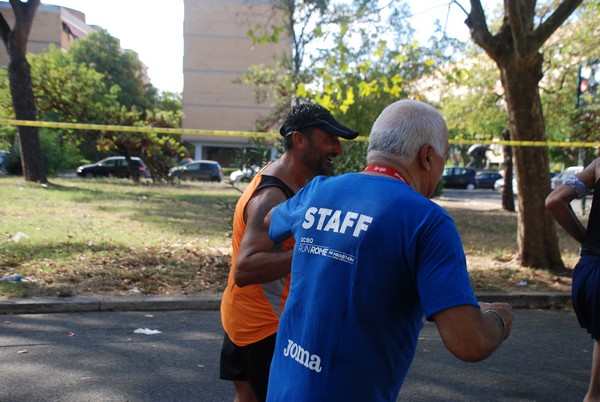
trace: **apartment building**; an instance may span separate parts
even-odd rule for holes
[[[36,11],[29,38],[27,51],[31,53],[38,54],[45,52],[49,47],[52,44],[61,49],[67,48],[72,42],[87,35],[98,28],[86,24],[86,17],[82,12],[69,8],[58,6],[41,4]],[[0,11],[9,25],[9,26],[14,27],[14,16],[11,5],[7,2],[0,2]],[[9,63],[9,59],[5,46],[0,46],[0,68],[7,68]]]
[[[285,52],[291,52],[291,43],[284,39],[279,44],[268,45],[260,44],[254,45],[247,32],[258,24],[275,24],[276,14],[270,0],[184,0],[184,52],[183,69],[184,79],[183,98],[183,128],[224,131],[252,131],[256,119],[269,113],[270,109],[269,102],[258,104],[255,99],[252,86],[233,83],[249,66],[261,64],[268,65],[274,63],[273,56]],[[236,149],[247,146],[249,142],[248,137],[231,135],[184,135],[182,140],[194,144],[195,150],[194,159],[213,159],[227,165],[233,161]]]

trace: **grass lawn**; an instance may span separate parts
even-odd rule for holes
[[[187,294],[220,293],[225,285],[230,263],[231,215],[240,192],[225,183],[184,183],[177,185],[134,184],[128,180],[108,179],[53,178],[47,187],[25,183],[21,177],[0,176],[0,278],[18,273],[25,280],[17,283],[0,281],[0,296],[9,297],[161,294]],[[542,270],[522,268],[514,261],[517,251],[516,237],[517,215],[496,209],[464,207],[439,200],[455,220],[462,236],[473,285],[478,290],[570,290],[570,277],[557,276]],[[577,259],[577,245],[560,229],[559,234],[565,264],[571,269]]]
[[[230,222],[233,207],[240,193],[228,185],[207,183],[186,183],[179,185],[135,185],[128,180],[104,179],[53,178],[49,187],[27,184],[20,178],[0,176],[0,277],[13,274],[20,274],[26,281],[20,284],[0,282],[0,295],[11,296],[118,294],[165,294],[198,293],[222,290],[229,266]],[[24,234],[17,243],[18,233]]]

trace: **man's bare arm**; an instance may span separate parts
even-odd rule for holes
[[[481,303],[481,309],[470,305],[457,306],[439,312],[433,315],[433,319],[436,324],[441,337],[446,348],[458,358],[464,361],[474,362],[482,360],[489,356],[510,334],[512,327],[512,311],[511,306],[505,303]]]
[[[270,187],[259,191],[246,205],[246,228],[240,246],[234,272],[236,285],[241,287],[253,284],[269,282],[286,276],[290,271],[293,250],[281,251],[271,240],[268,236],[268,228],[263,221],[271,209],[287,199],[282,191],[274,187]]]
[[[586,232],[585,228],[572,209],[570,203],[576,198],[577,194],[575,190],[563,183],[549,194],[545,201],[545,206],[560,226],[572,237],[581,244],[584,241]],[[587,188],[592,189],[597,181],[598,173],[598,158],[580,173],[576,175]]]

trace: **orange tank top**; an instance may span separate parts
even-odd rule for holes
[[[247,204],[265,177],[260,171],[250,183],[236,204],[233,221],[232,250],[232,261],[227,286],[223,294],[221,306],[221,317],[223,328],[233,343],[239,346],[245,346],[259,341],[277,332],[280,317],[289,291],[290,275],[272,282],[245,286],[241,288],[234,284],[234,270],[243,234],[245,230],[244,211]],[[283,249],[288,250],[294,247],[294,239],[290,238],[283,242]],[[291,192],[285,184],[279,181],[283,186]],[[279,187],[277,184],[271,184]]]

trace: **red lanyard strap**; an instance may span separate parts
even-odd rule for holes
[[[375,164],[368,164],[366,168],[363,170],[366,172],[370,172],[384,174],[394,178],[398,179],[407,184],[409,184],[407,180],[402,176],[402,174],[397,171],[396,170],[389,167]]]

